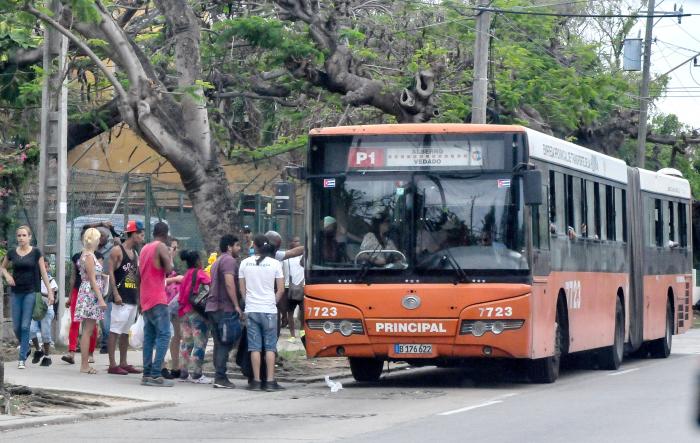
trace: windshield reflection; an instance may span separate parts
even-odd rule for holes
[[[527,270],[528,265],[524,250],[522,211],[518,209],[517,185],[509,176],[490,174],[457,177],[420,174],[400,176],[390,178],[364,175],[340,177],[332,188],[320,183],[313,184],[314,204],[311,264],[311,270],[354,269],[363,271],[381,269],[400,270],[409,268],[422,273],[438,270],[480,270],[484,269]]]

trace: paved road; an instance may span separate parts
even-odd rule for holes
[[[692,426],[700,348],[700,330],[694,330],[684,336],[674,337],[674,354],[666,360],[626,360],[620,371],[614,372],[587,369],[583,363],[567,368],[554,385],[530,385],[512,369],[469,371],[454,369],[422,368],[388,374],[379,386],[366,385],[343,380],[345,389],[333,394],[324,384],[290,385],[287,391],[276,393],[256,393],[243,390],[221,391],[207,386],[179,385],[173,388],[143,388],[129,385],[128,392],[140,391],[143,399],[176,399],[178,406],[100,420],[6,432],[1,435],[1,441],[82,441],[96,438],[106,441],[141,441],[148,440],[193,441],[207,440],[306,441],[364,440],[391,441],[578,442],[683,442],[700,441],[700,433]],[[102,381],[105,391],[115,391]]]

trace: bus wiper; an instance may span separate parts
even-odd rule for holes
[[[359,283],[363,283],[367,273],[371,265],[371,259],[376,252],[380,250],[382,246],[378,243],[377,247],[368,255],[368,259],[364,261],[356,277],[356,281]]]

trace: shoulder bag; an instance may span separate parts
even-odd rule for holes
[[[205,316],[205,311],[206,305],[210,290],[209,285],[200,284],[197,292],[195,294],[194,289],[198,273],[197,268],[193,272],[192,284],[190,290],[188,298],[189,301],[194,310],[200,315]]]

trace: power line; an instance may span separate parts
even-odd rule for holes
[[[528,15],[562,17],[585,18],[645,18],[649,19],[654,18],[677,17],[678,18],[683,17],[696,16],[700,14],[678,13],[664,13],[648,15],[638,14],[588,14],[566,13],[557,13],[524,11],[520,10],[511,10],[496,8],[486,8],[474,6],[466,8],[482,12],[491,12],[505,14]]]

